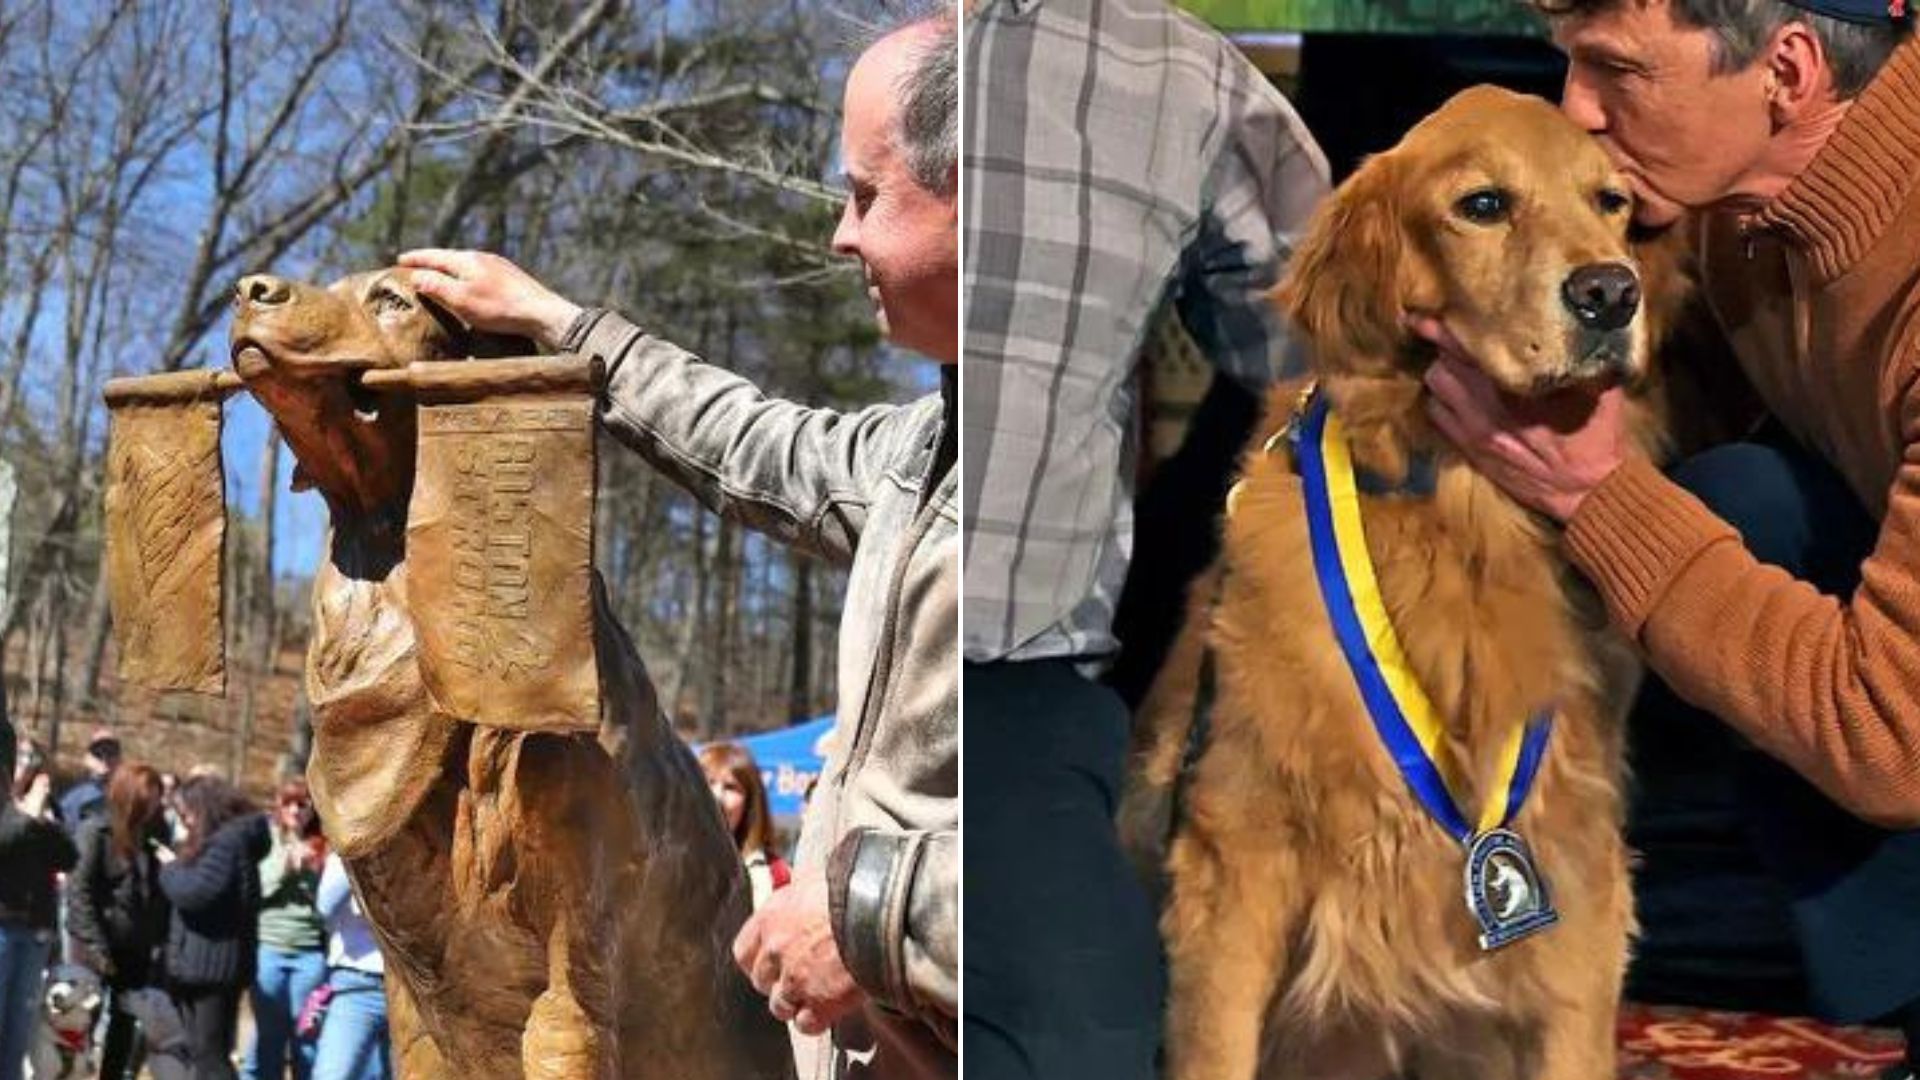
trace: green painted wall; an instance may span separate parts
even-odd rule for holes
[[[1544,27],[1525,0],[1178,0],[1179,4],[1226,32],[1267,31],[1500,34],[1539,35]]]

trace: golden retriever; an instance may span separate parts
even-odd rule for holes
[[[1318,213],[1278,299],[1314,353],[1318,389],[1343,424],[1355,469],[1376,482],[1359,504],[1381,594],[1412,671],[1444,723],[1441,757],[1454,766],[1454,796],[1470,818],[1501,784],[1500,749],[1541,708],[1551,706],[1555,724],[1535,785],[1511,827],[1529,842],[1559,924],[1489,952],[1464,897],[1465,848],[1416,801],[1369,719],[1317,586],[1295,454],[1284,437],[1301,397],[1299,383],[1274,390],[1224,521],[1222,557],[1195,586],[1185,628],[1143,709],[1121,830],[1132,851],[1161,878],[1170,980],[1168,1075],[1176,1080],[1249,1080],[1252,1076],[1609,1079],[1614,1075],[1614,1017],[1634,921],[1622,824],[1623,708],[1635,667],[1563,567],[1553,530],[1469,468],[1428,423],[1421,375],[1435,352],[1402,328],[1406,314],[1436,315],[1506,394],[1584,396],[1611,380],[1636,380],[1647,367],[1651,325],[1669,316],[1639,301],[1641,269],[1628,240],[1629,190],[1597,145],[1545,101],[1482,86],[1459,95],[1356,173]],[[1208,730],[1187,760],[1204,657],[1215,670]],[[1419,461],[1431,463],[1431,489],[1406,486]],[[1636,434],[1651,435],[1647,411],[1636,405]]]

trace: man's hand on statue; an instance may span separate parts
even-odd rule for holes
[[[758,991],[768,997],[770,1011],[777,1020],[793,1022],[803,1034],[819,1035],[860,1004],[865,995],[842,962],[832,931],[824,872],[800,872],[788,887],[774,891],[764,906],[746,922],[733,944],[734,959]]]
[[[1475,468],[1515,500],[1565,525],[1574,515],[1586,497],[1624,462],[1629,451],[1623,390],[1614,385],[1595,397],[1583,391],[1567,391],[1525,401],[1507,395],[1477,366],[1444,348],[1426,374],[1429,417],[1444,436],[1455,444]]]
[[[508,259],[488,252],[441,249],[418,249],[401,254],[398,265],[415,269],[415,290],[438,303],[477,330],[526,336],[545,349],[554,349],[583,309],[552,291]]]

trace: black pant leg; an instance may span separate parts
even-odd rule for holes
[[[1920,907],[1908,899],[1920,891],[1920,832],[1883,830],[1854,818],[1781,762],[1731,738],[1722,767],[1745,841],[1777,892],[1806,978],[1807,1009],[1846,1022],[1872,1019],[1920,998]],[[1673,478],[1739,532],[1750,553],[1831,595],[1846,600],[1859,584],[1861,562],[1871,552],[1879,527],[1835,469],[1779,433],[1760,441],[1716,447],[1677,466]],[[1686,727],[1718,726],[1718,720],[1652,685],[1632,718],[1636,747]],[[1723,926],[1730,907],[1752,901],[1752,895],[1717,888],[1698,905]],[[1648,941],[1657,943],[1662,933],[1655,906],[1643,904]],[[1636,756],[1643,791],[1663,762]],[[1659,876],[1658,852],[1649,849],[1641,887]],[[1635,817],[1644,819],[1648,806],[1640,802]]]
[[[138,1069],[137,1055],[138,1033],[137,1022],[120,1008],[122,990],[109,990],[107,1023],[103,1041],[100,1076],[104,1080],[132,1080]]]
[[[964,971],[965,1074],[985,1080],[1152,1080],[1160,1039],[1165,981],[1153,911],[1120,849],[1113,817],[1129,740],[1130,715],[1115,693],[1081,677],[1064,662],[968,664],[963,680],[966,705],[966,862],[963,873],[967,936]]]
[[[231,1059],[237,1033],[238,989],[221,989],[177,991],[174,997],[185,1028],[191,1051],[194,1080],[237,1080]]]

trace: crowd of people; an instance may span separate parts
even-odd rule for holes
[[[389,1076],[380,956],[300,779],[285,781],[265,814],[214,769],[197,768],[180,781],[147,763],[125,759],[112,732],[96,730],[87,747],[87,776],[54,800],[52,771],[37,747],[20,745],[10,725],[0,721],[0,768],[12,779],[10,797],[0,808],[0,1080],[20,1080],[31,1060],[37,1076],[95,1075],[120,1080],[148,1071],[155,1079],[232,1077],[361,1080]],[[80,969],[100,986],[96,1067],[81,1046],[36,1047],[37,1031],[52,973]],[[234,1063],[243,998],[255,1033],[238,1072]]]
[[[124,759],[112,731],[96,729],[87,748],[87,775],[56,798],[45,755],[0,720],[0,774],[11,777],[10,798],[0,803],[0,1080],[23,1080],[29,1061],[44,1080],[34,1046],[46,989],[63,963],[83,969],[100,986],[96,1074],[85,1058],[51,1075],[130,1080],[146,1068],[156,1080],[243,1077],[259,1080],[378,1080],[392,1075],[382,957],[338,853],[331,850],[303,779],[285,779],[265,812],[210,768],[195,769],[183,782],[145,762]],[[722,741],[700,749],[699,761],[740,853],[757,908],[790,880],[760,769],[744,746]],[[243,999],[254,1030],[237,1071],[235,1063]]]

